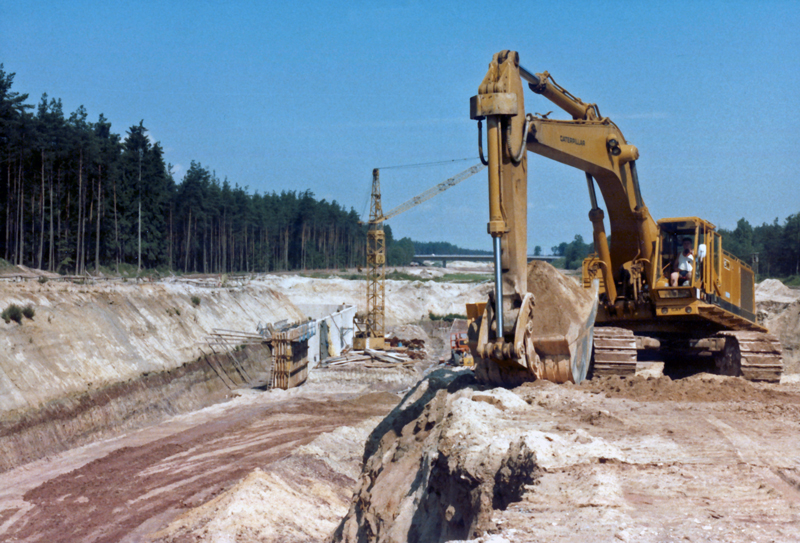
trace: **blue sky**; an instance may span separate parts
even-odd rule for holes
[[[94,121],[102,112],[119,134],[143,119],[153,138],[161,142],[179,180],[193,159],[233,182],[263,192],[310,189],[318,196],[365,212],[373,167],[477,157],[477,129],[467,107],[495,51],[517,49],[523,66],[534,72],[548,70],[560,84],[585,101],[596,102],[640,151],[638,166],[644,199],[655,218],[699,215],[722,227],[732,228],[741,216],[757,225],[800,212],[800,154],[797,150],[800,131],[800,2],[569,2],[520,2],[514,5],[458,2],[88,2],[14,2],[0,0],[0,63],[16,74],[14,90],[27,93],[34,104],[44,92],[62,99],[67,113],[83,104]],[[548,248],[577,234],[590,238],[589,202],[583,173],[529,154],[529,244]],[[396,235],[426,241],[445,240],[472,248],[490,248],[485,171],[389,222]],[[472,164],[466,160],[433,167],[386,170],[381,175],[385,209],[390,209]],[[525,98],[528,111],[547,113],[555,106],[530,92]]]

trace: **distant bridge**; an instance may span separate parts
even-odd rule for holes
[[[422,263],[425,261],[441,261],[446,268],[447,261],[488,261],[492,262],[494,259],[493,255],[443,255],[429,254],[427,255],[416,255],[412,258],[412,262]],[[540,255],[536,256],[532,255],[527,256],[528,261],[537,260],[550,262],[563,257],[550,255]]]

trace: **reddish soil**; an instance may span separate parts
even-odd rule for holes
[[[625,378],[613,376],[584,381],[579,389],[597,393],[604,393],[607,398],[623,398],[642,401],[718,402],[723,401],[754,401],[768,403],[777,403],[800,404],[800,398],[796,393],[777,390],[781,386],[772,386],[748,381],[741,378],[725,378],[708,374],[700,374],[683,379],[673,380],[666,376],[658,378],[647,378],[640,376]]]
[[[71,471],[59,473],[59,463],[70,463],[70,458],[56,458],[13,470],[0,476],[0,523],[0,537],[3,541],[48,542],[106,542],[141,541],[186,509],[195,507],[229,488],[256,467],[263,467],[285,456],[298,446],[308,443],[320,434],[344,425],[352,425],[370,417],[386,414],[398,401],[398,396],[388,393],[376,393],[356,398],[325,396],[315,399],[284,396],[282,401],[245,403],[201,418],[196,424],[186,423],[182,431],[171,433],[169,421],[144,433],[168,435],[154,439],[140,436],[132,441],[122,438],[112,445],[99,446],[97,457]],[[36,481],[26,489],[25,480]]]

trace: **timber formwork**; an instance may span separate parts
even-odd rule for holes
[[[308,339],[315,334],[315,322],[309,322],[279,331],[272,332],[271,336],[273,351],[274,368],[273,387],[285,390],[301,385],[308,379]]]

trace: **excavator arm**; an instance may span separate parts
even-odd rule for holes
[[[628,144],[617,126],[606,117],[602,117],[596,105],[585,103],[555,83],[547,72],[536,75],[520,66],[517,52],[503,51],[494,56],[477,95],[471,99],[471,118],[478,120],[481,157],[488,165],[490,218],[488,226],[495,250],[495,287],[482,320],[477,348],[479,356],[497,363],[525,368],[538,378],[545,377],[557,381],[574,380],[575,352],[567,338],[537,337],[533,324],[534,300],[527,285],[527,165],[526,150],[585,171],[592,207],[589,216],[593,226],[593,237],[598,256],[596,264],[604,286],[603,302],[609,312],[624,310],[625,299],[618,300],[616,285],[623,275],[652,278],[652,264],[658,229],[643,202],[639,188],[635,163],[639,156],[637,148]],[[535,93],[545,97],[574,118],[565,121],[524,114],[523,79]],[[613,248],[609,247],[604,225],[605,214],[596,201],[595,182],[605,201],[613,234]],[[481,130],[484,119],[487,125],[487,160],[483,155]]]

